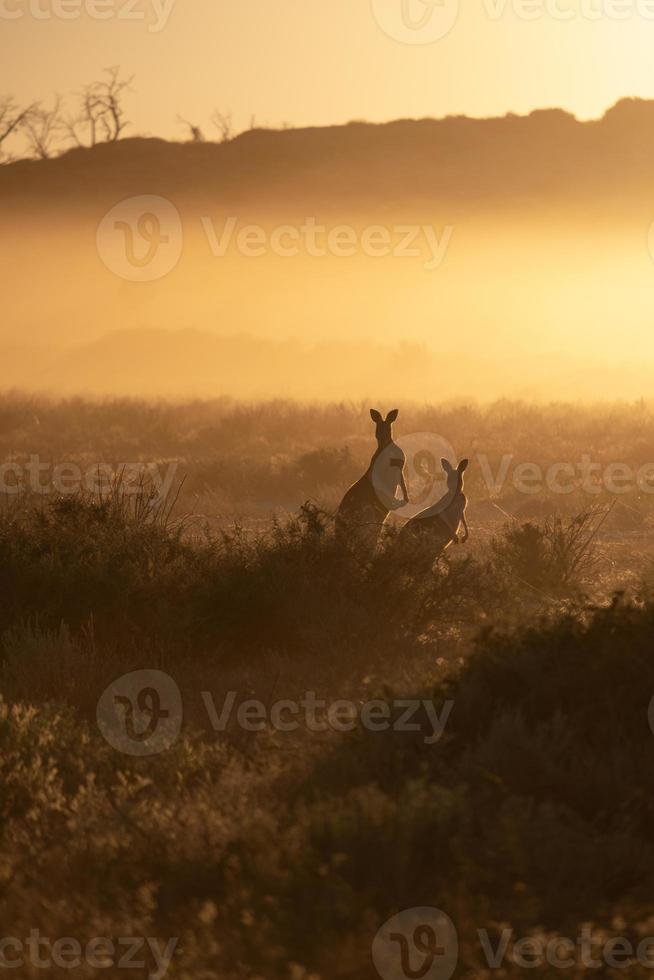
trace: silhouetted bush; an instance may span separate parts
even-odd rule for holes
[[[457,924],[462,948],[461,970],[483,967],[475,930],[503,921],[523,933],[540,929],[572,937],[587,920],[638,941],[652,912],[654,740],[647,721],[648,694],[654,689],[654,660],[651,655],[654,607],[616,603],[583,617],[569,616],[513,635],[484,634],[468,662],[433,688],[411,692],[441,706],[447,697],[455,703],[443,740],[427,746],[421,733],[362,731],[331,737],[317,747],[292,739],[290,758],[279,741],[264,736],[246,759],[223,739],[185,732],[174,748],[151,760],[117,759],[101,737],[62,709],[17,707],[0,709],[2,883],[11,881],[0,902],[15,935],[36,927],[50,935],[116,935],[131,934],[181,937],[171,976],[287,977],[292,963],[331,977],[337,967],[353,977],[369,978],[370,943],[380,922],[400,908],[432,904],[447,911]],[[508,963],[506,975],[518,977],[521,969]],[[633,966],[629,975],[645,976],[644,968]]]
[[[117,484],[107,496],[15,497],[0,509],[0,913],[7,935],[26,936],[37,927],[50,938],[141,935],[179,938],[170,980],[306,980],[314,976],[370,980],[370,944],[380,923],[401,908],[439,906],[454,919],[462,946],[458,976],[485,976],[476,929],[509,926],[519,935],[549,933],[575,937],[585,921],[633,939],[653,933],[651,883],[654,872],[654,740],[647,717],[654,687],[654,603],[646,580],[639,602],[603,597],[596,587],[595,534],[602,512],[507,527],[501,535],[472,523],[470,544],[435,560],[426,541],[402,550],[391,527],[376,557],[336,545],[330,503],[300,503],[339,490],[370,456],[369,422],[360,408],[195,403],[175,408],[137,403],[51,403],[14,397],[0,400],[5,449],[52,450],[125,460],[163,454],[188,463],[177,519],[147,488],[130,497]],[[595,414],[502,404],[487,408],[459,407],[407,411],[406,430],[450,433],[458,448],[474,438],[497,459],[505,450],[547,458],[579,448],[625,453],[643,461],[652,424],[646,405]],[[198,708],[200,692],[229,690],[243,697],[294,698],[311,689],[331,699],[422,699],[441,713],[449,700],[454,703],[441,740],[429,745],[426,707],[416,714],[421,730],[343,733],[213,731]],[[101,738],[95,718],[98,696],[116,676],[141,667],[165,669],[183,689],[185,723],[177,743],[163,754],[141,760],[120,754]],[[303,491],[288,517],[205,523],[187,515],[189,494],[220,491],[233,516],[242,501],[291,500]],[[525,970],[508,962],[504,976],[522,978]],[[550,967],[530,971],[534,977],[560,976]],[[649,971],[633,964],[628,976],[641,980]],[[583,592],[593,589],[595,606],[584,606]],[[647,518],[647,503],[639,502],[639,528]],[[480,490],[479,475],[472,475],[470,497]],[[55,980],[71,972],[52,968]]]

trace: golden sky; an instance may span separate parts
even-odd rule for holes
[[[132,133],[182,137],[176,118],[180,113],[212,132],[209,118],[214,108],[232,112],[237,128],[245,128],[253,114],[259,124],[321,125],[363,118],[371,121],[462,113],[477,116],[527,112],[536,107],[561,106],[584,118],[597,116],[624,94],[654,98],[654,0],[459,0],[392,0],[0,0],[0,30],[3,72],[0,88],[22,99],[45,98],[55,91],[65,95],[95,77],[103,66],[118,64],[136,77],[129,105]]]

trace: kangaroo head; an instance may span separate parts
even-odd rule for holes
[[[469,459],[463,459],[455,469],[448,460],[443,458],[441,461],[441,465],[447,476],[447,483],[448,491],[455,493],[462,491],[463,487],[463,475],[469,464]]]
[[[376,439],[380,448],[387,446],[392,440],[392,424],[398,418],[399,410],[395,409],[389,412],[384,420],[383,416],[375,409],[371,409],[370,412],[371,417],[376,427]]]

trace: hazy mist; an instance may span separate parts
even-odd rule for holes
[[[654,262],[649,250],[648,150],[654,143],[653,103],[624,101],[599,122],[582,124],[560,111],[485,121],[456,119],[300,131],[248,133],[227,145],[185,145],[137,140],[72,152],[55,161],[15,163],[0,170],[0,259],[5,274],[4,313],[0,327],[6,383],[42,390],[175,395],[224,393],[236,396],[363,397],[376,391],[419,400],[443,397],[637,397],[647,393],[654,352],[652,334]],[[163,200],[164,213],[129,240],[119,227],[126,199],[142,209]],[[153,281],[133,281],[151,246],[157,254]]]

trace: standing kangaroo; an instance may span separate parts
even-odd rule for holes
[[[370,414],[376,428],[377,449],[365,474],[344,495],[336,515],[336,533],[338,538],[343,541],[353,534],[368,545],[371,550],[375,548],[383,525],[391,511],[408,503],[408,494],[404,474],[406,458],[402,449],[393,441],[392,426],[399,414],[397,409],[390,411],[384,420],[378,410],[371,409]],[[399,500],[396,496],[398,487],[402,490],[403,499]]]
[[[401,532],[403,538],[413,535],[425,536],[436,546],[438,555],[453,543],[459,544],[458,530],[462,522],[464,529],[463,544],[469,538],[469,532],[465,514],[467,503],[467,499],[463,491],[464,473],[469,463],[468,459],[461,460],[456,469],[446,459],[442,459],[441,464],[447,476],[447,492],[439,501],[417,514],[406,523]]]

